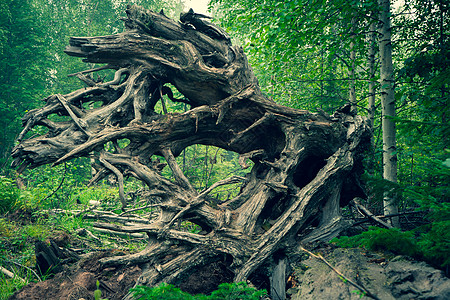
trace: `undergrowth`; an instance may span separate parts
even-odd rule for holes
[[[268,293],[264,290],[257,290],[248,286],[244,281],[239,283],[224,283],[220,284],[217,290],[212,292],[210,295],[192,295],[177,288],[170,284],[163,283],[158,286],[154,287],[138,286],[130,290],[135,299],[146,300],[224,300],[259,300]]]
[[[396,254],[405,255],[419,259],[424,260],[432,265],[445,269],[450,266],[450,221],[442,221],[440,222],[435,222],[430,225],[431,229],[421,232],[424,228],[403,232],[397,228],[390,229],[374,227],[369,227],[369,230],[357,235],[349,237],[344,235],[331,241],[341,247],[362,247],[368,250],[377,251],[390,251]]]
[[[120,211],[120,202],[117,198],[117,188],[101,184],[94,187],[86,188],[75,185],[67,186],[72,180],[66,179],[60,189],[56,189],[58,182],[52,184],[39,181],[36,179],[34,183],[23,190],[17,188],[13,179],[0,176],[0,266],[16,275],[13,279],[0,272],[0,300],[6,300],[16,291],[22,288],[26,283],[34,282],[45,279],[47,275],[37,274],[32,273],[36,262],[34,248],[35,242],[39,240],[47,243],[50,239],[54,240],[58,239],[66,247],[79,248],[87,250],[99,248],[113,248],[133,251],[145,247],[144,243],[131,242],[121,239],[115,239],[92,230],[92,221],[84,219],[82,214],[76,215],[64,211],[77,210],[89,210],[90,200],[100,203],[98,209]],[[80,236],[75,233],[80,227],[90,230],[101,240],[101,244],[87,236]],[[54,207],[62,210],[53,212]],[[62,174],[54,174],[58,176]]]
[[[416,174],[420,179],[414,184],[408,181],[392,186],[376,183],[373,178],[365,182],[372,186],[371,192],[373,197],[377,197],[381,200],[386,190],[394,190],[400,203],[421,212],[427,212],[426,217],[420,222],[418,226],[408,231],[402,231],[398,229],[390,229],[371,227],[367,231],[351,237],[343,236],[332,241],[337,245],[343,247],[363,247],[369,250],[387,250],[396,254],[407,255],[427,262],[435,267],[443,269],[449,277],[450,273],[450,166],[445,158],[450,153],[447,149],[441,158],[423,156],[417,164]]]

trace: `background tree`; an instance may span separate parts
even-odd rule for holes
[[[380,10],[379,19],[380,23],[380,27],[378,40],[381,64],[380,65],[381,98],[382,108],[383,156],[383,178],[397,184],[397,163],[396,132],[394,118],[396,116],[395,111],[396,107],[394,85],[395,84],[392,58],[391,15],[390,0],[379,0]],[[385,215],[398,214],[398,205],[393,197],[387,193],[383,201]],[[398,217],[392,218],[392,223],[395,227],[399,227]]]
[[[383,213],[383,191],[397,191],[401,193],[385,195],[396,199],[393,208],[398,204],[403,211],[418,206],[411,196],[401,195],[404,186],[422,185],[419,173],[426,172],[426,157],[443,161],[447,158],[448,138],[441,134],[448,133],[447,121],[448,109],[446,70],[448,27],[448,4],[443,1],[409,1],[400,5],[396,3],[389,17],[394,25],[391,29],[393,52],[393,76],[399,81],[391,88],[397,92],[389,103],[392,111],[395,100],[397,117],[385,119],[391,126],[391,138],[395,133],[392,129],[394,122],[400,126],[398,151],[390,151],[398,156],[399,184],[380,180],[383,176],[383,161],[391,162],[390,158],[383,159],[382,140],[381,89],[388,86],[378,83],[380,70],[378,51],[378,31],[380,7],[376,1],[355,1],[349,2],[333,1],[325,3],[318,1],[269,1],[246,1],[219,0],[211,2],[218,21],[240,39],[248,54],[257,75],[264,91],[278,101],[290,106],[306,108],[314,103],[325,109],[334,103],[344,103],[348,100],[346,90],[353,85],[347,75],[350,70],[350,43],[356,43],[356,84],[355,89],[360,114],[367,114],[373,120],[374,152],[368,162],[368,175],[366,179],[370,192],[368,205],[378,213]],[[259,65],[260,58],[271,54],[270,65]],[[349,25],[356,20],[357,31],[350,30]],[[309,74],[315,74],[319,80],[308,81]],[[334,95],[338,98],[320,97],[316,95]],[[270,75],[273,69],[279,71],[277,76]],[[440,110],[434,114],[432,107]],[[333,91],[324,93],[329,87]],[[287,82],[291,88],[285,89]],[[394,171],[396,163],[394,158],[393,163]],[[272,84],[274,77],[278,82]],[[317,61],[324,57],[329,59]]]
[[[58,91],[64,93],[84,85],[78,79],[66,80],[67,76],[86,67],[86,63],[65,55],[63,51],[70,37],[76,33],[83,35],[105,35],[112,34],[122,31],[123,23],[120,19],[128,2],[123,0],[117,1],[107,0],[97,1],[85,0],[81,1],[69,0],[27,0],[23,1],[7,0],[0,3],[0,64],[2,72],[1,77],[0,111],[2,115],[0,126],[2,131],[0,142],[0,159],[1,171],[4,175],[10,170],[8,158],[15,139],[19,133],[18,128],[21,116],[25,112],[40,105],[38,100],[44,95]],[[152,7],[156,10],[164,9],[165,13],[170,16],[178,16],[184,7],[183,1],[166,1],[136,0],[136,4]],[[87,160],[78,162],[87,166]],[[107,75],[99,73],[100,78]]]
[[[46,30],[44,25],[36,12],[37,8],[35,2],[30,0],[21,1],[11,0],[5,0],[0,3],[0,71],[0,116],[0,126],[1,130],[0,141],[0,166],[3,173],[8,167],[8,158],[18,131],[17,129],[20,124],[20,115],[38,105],[38,100],[44,93],[46,87],[49,53],[45,47],[44,37],[46,36]]]

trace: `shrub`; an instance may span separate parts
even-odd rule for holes
[[[223,299],[232,300],[257,300],[267,294],[266,290],[257,290],[248,286],[244,281],[239,283],[224,283],[220,284],[218,290],[212,292],[210,296],[204,299],[219,300]]]
[[[185,300],[196,299],[191,295],[184,292],[170,284],[163,283],[158,286],[154,287],[138,286],[135,288],[131,289],[134,298],[138,299],[147,300],[172,300],[187,299]]]
[[[18,200],[19,200],[20,192],[18,188],[15,185],[12,179],[4,177],[5,176],[0,176],[0,213],[5,213],[13,210],[17,204]]]
[[[414,238],[414,234],[411,232],[403,232],[395,228],[389,229],[374,227],[369,227],[369,230],[353,237],[347,237],[345,236],[332,240],[335,244],[341,247],[363,247],[369,250],[377,251],[378,250],[390,251],[399,254],[414,256],[418,255],[418,247]]]
[[[332,240],[337,246],[346,248],[351,247],[363,247],[369,250],[387,250],[397,254],[406,255],[421,259],[437,267],[446,268],[450,266],[450,220],[432,222],[429,228],[422,228],[423,233],[412,231],[403,232],[398,229],[387,229],[375,227],[369,227],[369,230],[360,234],[351,237],[343,236]]]
[[[450,266],[450,221],[446,220],[445,221],[433,222],[429,231],[423,234],[419,238],[418,245],[419,249],[426,261],[432,264],[445,268]]]
[[[217,300],[258,300],[268,293],[264,290],[257,290],[248,286],[244,281],[239,283],[223,283],[219,285],[218,290],[212,292],[211,295],[194,295],[184,292],[170,284],[163,283],[158,286],[154,287],[137,286],[137,287],[130,290],[135,299],[150,300]]]

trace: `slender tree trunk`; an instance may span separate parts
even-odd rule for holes
[[[376,26],[375,22],[372,22],[369,29],[368,40],[368,59],[369,79],[368,94],[369,92],[368,105],[368,117],[370,122],[370,126],[373,130],[374,127],[375,111],[375,92],[376,88],[374,79],[375,75],[375,71],[376,39]]]
[[[396,143],[396,132],[395,123],[392,118],[395,117],[395,99],[392,54],[391,32],[390,9],[390,0],[379,0],[380,12],[379,48],[381,63],[380,73],[382,112],[383,116],[382,120],[383,140],[383,178],[394,183],[397,183],[397,166]],[[395,202],[392,196],[392,191],[386,191],[384,199],[384,214],[394,214],[398,213],[398,206]],[[398,227],[398,217],[392,219],[392,225]]]
[[[350,47],[350,64],[348,72],[350,82],[349,87],[349,100],[351,107],[351,111],[356,112],[357,110],[356,92],[355,83],[355,68],[356,52],[354,48],[355,46],[354,40],[355,38],[355,26],[356,22],[355,18],[352,18],[351,24]]]

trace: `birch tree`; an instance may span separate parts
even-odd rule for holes
[[[396,131],[394,119],[395,115],[395,98],[392,53],[391,24],[390,0],[379,0],[380,11],[379,46],[379,50],[381,63],[380,70],[381,95],[382,111],[383,152],[383,178],[393,183],[397,183],[397,166],[396,143]],[[395,202],[391,192],[386,192],[383,201],[385,215],[398,213],[398,206]],[[392,218],[392,225],[399,227],[398,218]]]

